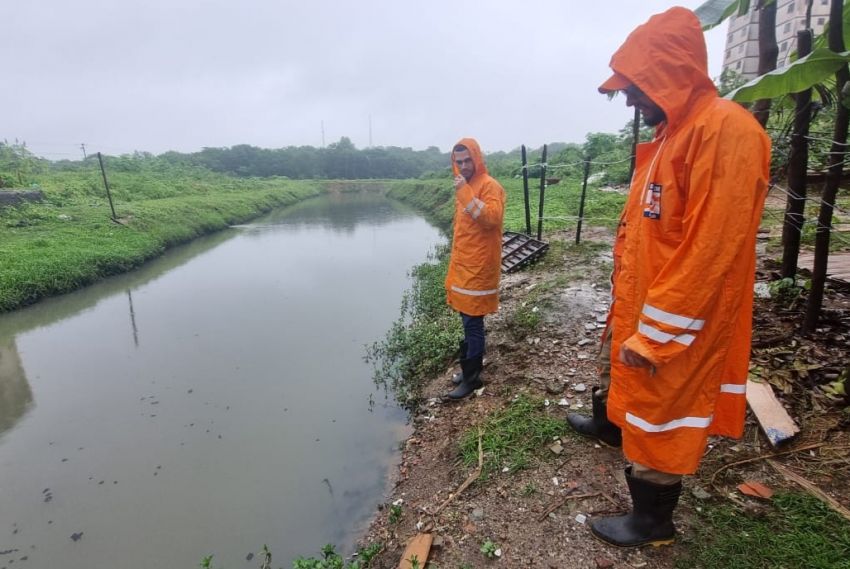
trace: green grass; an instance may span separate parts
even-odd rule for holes
[[[388,182],[390,187],[389,196],[405,202],[426,213],[436,225],[446,228],[450,226],[454,212],[454,190],[450,178],[433,180]],[[580,205],[581,186],[578,180],[564,179],[557,185],[546,188],[544,196],[543,233],[575,227]],[[592,225],[598,226],[615,227],[625,201],[625,195],[612,192],[604,192],[595,187],[588,187],[584,213],[586,227]],[[506,204],[504,218],[504,230],[525,232],[524,198],[521,179],[511,178],[498,178],[506,192]],[[536,235],[539,210],[539,185],[531,182],[529,192],[531,226],[532,234]]]
[[[697,567],[707,569],[850,569],[850,524],[842,517],[814,498],[804,494],[778,493],[766,512],[754,513],[742,512],[730,505],[705,505],[686,537],[687,553],[677,560],[676,567],[682,569]]]
[[[484,481],[490,475],[506,467],[512,472],[527,468],[553,438],[564,432],[564,422],[547,415],[543,403],[525,396],[518,396],[504,409],[491,415],[481,424],[484,461],[481,478]],[[466,431],[460,441],[460,453],[463,463],[467,466],[478,465],[478,445],[479,431],[477,426]]]
[[[580,205],[581,185],[579,180],[563,179],[559,184],[546,188],[544,196],[543,231],[545,241],[545,233],[555,230],[575,227],[577,222],[573,218],[578,216]],[[589,187],[586,195],[583,227],[592,226],[616,227],[626,196],[615,192],[604,192],[594,187]],[[499,179],[506,191],[507,201],[504,221],[506,230],[525,232],[525,215],[522,179]],[[532,234],[536,236],[539,211],[539,184],[530,184],[529,194],[531,226]]]

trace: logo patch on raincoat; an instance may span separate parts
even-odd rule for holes
[[[643,212],[643,216],[652,219],[659,219],[661,215],[661,197],[662,187],[660,184],[650,183],[646,191],[645,198],[645,206]]]

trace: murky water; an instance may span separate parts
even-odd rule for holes
[[[204,555],[215,554],[214,565],[230,569],[258,566],[249,556],[267,543],[274,554],[274,566],[287,566],[296,555],[315,555],[326,542],[351,546],[354,528],[362,528],[382,499],[388,470],[406,433],[404,413],[373,388],[371,367],[363,361],[364,345],[381,338],[397,315],[409,268],[424,259],[429,248],[441,239],[437,230],[415,215],[382,197],[359,194],[318,198],[180,248],[134,272],[0,318],[0,567],[60,567],[64,569],[196,567]]]

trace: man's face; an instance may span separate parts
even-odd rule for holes
[[[469,151],[468,149],[463,151],[454,151],[454,160],[462,176],[468,181],[472,178],[475,173],[475,166]]]
[[[631,85],[622,91],[626,94],[626,104],[630,107],[634,106],[641,112],[644,122],[647,126],[655,126],[667,119],[663,110],[655,103],[635,85]]]

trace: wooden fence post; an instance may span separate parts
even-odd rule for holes
[[[112,214],[112,220],[117,222],[117,216],[114,207],[104,167],[102,157],[100,151],[97,154],[103,179],[107,194],[108,199]]]
[[[524,197],[525,218],[526,234],[530,236],[531,232],[530,211],[529,189],[528,184],[527,153],[525,144],[521,146],[522,166],[523,187]]]
[[[544,143],[542,154],[541,165],[539,199],[539,206],[537,230],[537,237],[538,241],[542,241],[542,226],[544,206],[544,201],[546,182],[546,171],[547,149],[547,145]]]
[[[590,169],[590,162],[588,158],[585,158],[583,165],[583,181],[580,202],[579,216],[578,217],[576,235],[576,245],[580,244],[580,240],[584,210],[588,180]]]

